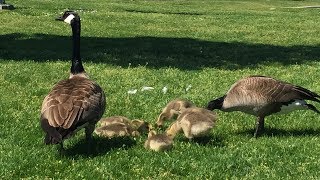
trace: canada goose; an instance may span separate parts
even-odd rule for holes
[[[315,112],[320,113],[315,106],[308,104],[305,100],[315,101],[320,103],[319,99],[319,95],[305,88],[264,76],[250,76],[240,80],[233,84],[225,95],[217,99],[210,101],[207,106],[207,109],[211,110],[215,109],[219,109],[223,111],[241,111],[245,113],[253,115],[257,117],[256,125],[256,129],[254,135],[256,137],[262,133],[264,129],[264,119],[265,117],[275,113],[286,113],[294,110],[305,109],[309,109]]]
[[[83,67],[80,55],[80,32],[81,28],[79,15],[72,11],[65,11],[62,17],[57,18],[57,20],[63,21],[71,25],[72,30],[73,50],[73,54],[71,64],[70,76],[69,79],[63,80],[57,83],[44,99],[42,104],[40,122],[42,128],[46,134],[44,140],[45,144],[60,144],[63,149],[63,140],[69,138],[82,128],[85,128],[86,139],[90,143],[91,137],[96,123],[102,116],[105,110],[105,96],[101,87],[93,81],[89,79]]]
[[[146,149],[150,149],[158,152],[159,151],[163,151],[172,149],[173,145],[173,141],[172,137],[171,137],[166,134],[158,134],[153,130],[148,133],[148,139],[145,141],[144,146]]]
[[[165,120],[175,118],[175,116],[178,116],[183,110],[187,108],[195,106],[190,102],[185,100],[180,99],[176,99],[171,101],[165,106],[167,107],[163,108],[162,112],[159,116],[157,120],[156,125],[158,127],[162,127],[163,124]]]
[[[215,125],[215,124],[217,120],[217,115],[213,112],[203,108],[193,107],[191,108],[187,108],[179,115],[177,119],[166,131],[167,135],[174,137],[175,137],[177,133],[183,131],[184,135],[190,140],[195,137],[199,137],[207,135]]]
[[[113,116],[105,118],[104,118],[99,121],[100,125],[101,126],[105,126],[111,124],[120,123],[129,124],[131,123],[130,119],[126,118],[128,117],[120,116]]]

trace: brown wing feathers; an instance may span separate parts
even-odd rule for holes
[[[310,100],[318,102],[320,102],[317,98],[319,97],[319,95],[309,90],[302,87],[279,81],[275,81],[275,83],[268,88],[272,89],[269,91],[269,95],[272,99],[272,101],[279,102],[287,102],[296,99],[301,99]]]
[[[269,100],[271,101],[278,102],[286,102],[290,101],[294,99],[303,99],[310,100],[318,102],[320,102],[319,98],[320,96],[317,94],[309,90],[299,86],[292,85],[292,84],[280,81],[274,79],[269,77],[259,76],[252,76],[248,79],[251,79],[256,80],[255,84],[260,84],[261,86],[261,92],[270,98]],[[258,89],[260,88],[255,87]]]
[[[45,99],[43,104],[42,111],[43,116],[47,119],[50,126],[55,127],[61,127],[65,129],[71,128],[70,127],[75,124],[78,123],[84,111],[88,111],[90,107],[95,108],[100,105],[100,100],[102,93],[98,91],[94,83],[89,80],[78,81],[74,79],[67,79],[69,80],[60,81],[53,89],[50,93]]]

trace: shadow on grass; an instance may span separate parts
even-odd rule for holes
[[[149,68],[153,68],[174,67],[183,70],[194,70],[206,67],[214,67],[224,69],[228,69],[253,68],[260,64],[279,63],[283,65],[300,64],[319,60],[320,54],[320,46],[308,46],[300,45],[287,47],[263,44],[251,44],[236,42],[214,42],[188,38],[145,37],[119,38],[95,37],[81,37],[81,49],[82,57],[85,62],[104,63],[123,67],[145,65]],[[38,62],[64,60],[69,60],[71,56],[71,36],[64,36],[41,34],[37,34],[29,35],[28,34],[10,34],[0,35],[0,59],[21,61],[26,60],[32,60]],[[70,33],[69,28],[66,33]]]
[[[206,15],[203,13],[187,12],[167,12],[151,11],[137,10],[125,9],[126,12],[140,13],[149,14],[163,14],[168,15],[166,14],[173,15],[193,15],[191,16],[200,15]]]
[[[93,157],[100,156],[105,154],[109,151],[113,149],[121,149],[119,148],[126,149],[130,148],[135,145],[136,145],[136,141],[129,137],[118,137],[110,139],[107,138],[95,137],[93,139],[92,146],[92,150],[91,148],[89,152],[88,149],[88,144],[85,139],[83,139],[78,142],[74,145],[65,149],[63,155],[63,156],[68,157],[74,158],[79,157]]]
[[[310,129],[312,128],[304,129],[294,129],[286,130],[275,128],[265,128],[265,130],[261,137],[265,136],[266,137],[278,137],[303,136],[320,136],[320,129]],[[242,131],[238,132],[238,134],[248,136],[252,136],[253,138],[254,130],[255,129],[249,129]]]

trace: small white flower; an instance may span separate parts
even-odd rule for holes
[[[163,87],[162,91],[165,95],[166,94],[168,90],[167,86],[165,86],[166,87]]]
[[[190,84],[189,84],[186,89],[186,91],[189,91],[191,89],[192,85]]]
[[[155,89],[153,87],[143,86],[141,90],[142,91],[146,91]]]
[[[137,89],[131,89],[133,90],[129,90],[128,93],[129,94],[136,94],[137,93]]]

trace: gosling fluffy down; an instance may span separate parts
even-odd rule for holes
[[[162,151],[164,151],[172,149],[173,145],[173,141],[172,137],[167,135],[168,134],[158,134],[153,130],[148,133],[148,139],[145,141],[144,146],[146,149],[150,149],[157,152]]]
[[[111,117],[105,118],[101,120],[101,126],[95,129],[95,133],[100,136],[109,138],[127,136],[138,136],[145,133],[149,132],[152,128],[149,123],[142,120],[140,120],[136,119],[131,121],[131,120],[123,116],[113,116]]]
[[[101,136],[111,138],[116,137],[131,136],[131,135],[133,132],[134,131],[131,126],[128,125],[123,123],[113,123],[115,124],[111,124],[97,128],[96,128],[94,132],[98,135]]]
[[[102,118],[99,122],[100,126],[106,126],[112,124],[119,123],[128,124],[132,123],[129,121],[131,120],[126,117],[122,116],[110,116],[112,117]]]
[[[163,109],[157,120],[156,125],[157,126],[161,128],[165,120],[167,120],[175,118],[184,110],[187,108],[194,107],[193,103],[189,101],[180,99],[177,99],[170,101]]]
[[[200,137],[208,135],[212,129],[215,125],[217,120],[217,116],[214,112],[207,110],[203,108],[194,107],[192,108],[188,108],[183,111],[178,117],[176,121],[167,129],[166,133],[170,136],[174,137],[178,132],[179,134],[182,130],[184,134],[188,139],[191,139],[195,137]]]

